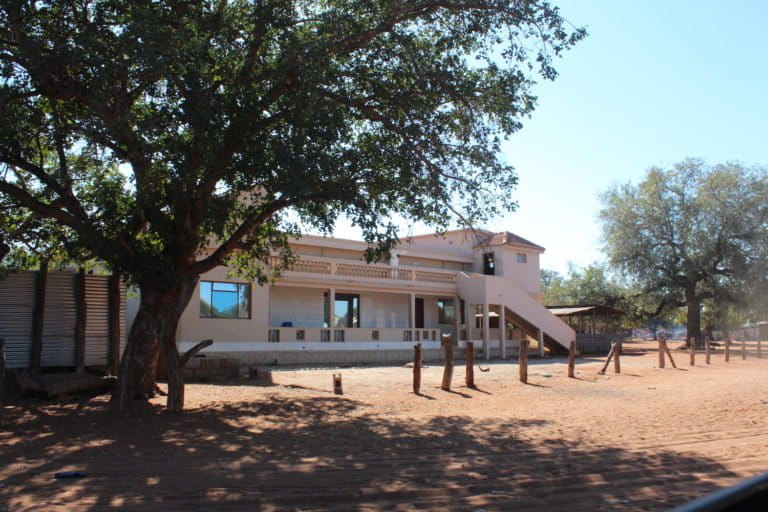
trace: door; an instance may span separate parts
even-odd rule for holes
[[[415,298],[415,322],[414,324],[415,328],[422,329],[424,328],[424,298]]]

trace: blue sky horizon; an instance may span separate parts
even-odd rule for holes
[[[609,2],[590,0],[554,0],[569,23],[587,28],[590,36],[556,62],[559,76],[554,82],[540,81],[534,89],[539,103],[530,120],[502,146],[502,158],[517,169],[520,185],[512,192],[520,208],[483,226],[494,231],[510,230],[547,248],[540,266],[565,273],[570,262],[580,266],[605,261],[597,216],[600,208],[598,194],[613,185],[639,181],[650,166],[667,167],[688,157],[702,158],[709,163],[732,161],[764,166],[768,163],[768,145],[765,138],[768,119],[768,32],[761,26],[768,17],[768,2],[746,1]],[[348,238],[359,238],[355,229],[342,222],[333,234]],[[426,231],[415,225],[414,232]]]

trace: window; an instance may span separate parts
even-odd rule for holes
[[[495,275],[495,266],[494,253],[485,253],[483,257],[484,267],[484,275]]]
[[[517,253],[516,255],[516,259],[518,263],[527,263],[527,254],[523,253]]]
[[[360,299],[359,295],[347,294],[336,294],[334,302],[334,314],[333,327],[341,327],[356,328],[360,327],[360,306],[359,308]]]
[[[438,324],[453,324],[455,320],[456,316],[454,301],[451,299],[438,299],[437,303],[438,309]]]
[[[250,319],[251,315],[250,308],[250,285],[245,283],[216,282],[200,281],[200,318]]]

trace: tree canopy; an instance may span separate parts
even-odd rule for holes
[[[516,206],[510,194],[518,180],[512,168],[498,158],[499,142],[519,129],[537,102],[532,90],[535,78],[554,79],[553,59],[584,37],[584,30],[569,27],[554,6],[541,1],[491,0],[461,2],[429,0],[249,1],[100,1],[36,2],[9,0],[0,4],[0,113],[7,122],[0,124],[0,197],[4,203],[58,227],[69,251],[86,251],[141,288],[141,305],[129,336],[113,401],[122,411],[133,396],[151,392],[159,345],[163,345],[167,368],[176,369],[180,360],[174,343],[176,324],[201,274],[225,263],[262,282],[270,275],[265,263],[276,251],[287,256],[286,237],[299,231],[286,214],[328,232],[340,214],[348,215],[374,247],[384,251],[396,238],[395,226],[388,220],[394,213],[442,229],[455,220],[469,225]],[[168,404],[179,410],[183,396],[172,382]],[[3,230],[4,236],[23,234],[13,228]]]
[[[732,163],[710,166],[700,160],[690,159],[674,165],[671,169],[650,168],[643,180],[638,185],[626,184],[613,187],[602,194],[603,207],[600,213],[607,253],[613,266],[622,272],[643,292],[659,298],[659,308],[686,307],[688,336],[700,340],[701,306],[705,300],[722,310],[730,303],[745,309],[756,303],[757,292],[763,287],[768,276],[768,177],[764,169]]]

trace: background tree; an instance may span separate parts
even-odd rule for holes
[[[659,310],[681,306],[686,308],[687,337],[701,342],[701,306],[703,301],[712,300],[716,305],[735,304],[746,309],[751,302],[758,285],[766,281],[766,244],[768,240],[768,179],[764,169],[732,163],[709,166],[700,160],[689,159],[666,170],[651,168],[642,182],[637,185],[627,184],[611,188],[602,195],[603,208],[600,212],[607,252],[612,264],[634,282],[642,291],[657,297]]]
[[[169,374],[168,409],[179,412],[183,405],[183,383],[175,340],[176,327],[202,273],[227,263],[261,284],[280,268],[265,265],[272,253],[288,258],[286,237],[299,229],[285,220],[289,211],[301,222],[330,232],[339,214],[350,217],[374,248],[369,257],[390,247],[397,237],[391,214],[445,229],[453,220],[471,225],[515,206],[509,195],[517,180],[512,168],[497,159],[500,141],[520,128],[522,119],[532,113],[536,100],[531,91],[534,77],[555,78],[552,59],[584,37],[584,30],[568,28],[555,7],[541,1],[489,0],[461,2],[428,0],[250,1],[131,2],[107,1],[36,2],[9,0],[0,4],[0,114],[5,121],[0,127],[0,195],[6,201],[66,228],[70,244],[83,248],[141,289],[141,304],[127,340],[112,404],[119,411],[128,411],[132,399],[153,393],[155,367],[161,346]]]

